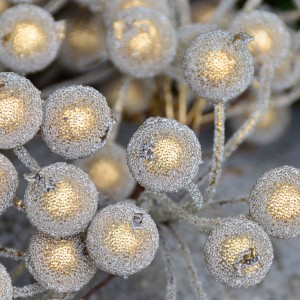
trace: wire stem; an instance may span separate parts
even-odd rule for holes
[[[170,79],[166,76],[165,75],[163,82],[163,87],[165,99],[165,110],[166,116],[167,118],[171,118],[173,119],[175,117],[174,112],[173,101],[173,97],[171,91],[171,83]]]
[[[238,0],[223,0],[218,3],[220,3],[216,9],[215,8],[214,14],[210,21],[210,23],[215,23],[220,24],[223,18],[230,9],[232,9],[237,1]]]
[[[246,11],[251,11],[255,9],[259,6],[260,6],[263,1],[261,0],[247,0],[245,4],[244,5],[243,10]]]
[[[125,104],[127,99],[128,89],[132,81],[131,77],[126,76],[123,79],[120,86],[119,92],[117,93],[117,97],[114,103],[113,111],[115,122],[115,124],[112,131],[111,136],[109,140],[110,143],[114,142],[117,136],[119,130],[120,124],[122,120],[122,116]]]
[[[165,226],[160,225],[161,230],[160,231],[161,250],[162,252],[165,265],[165,270],[167,282],[165,300],[176,300],[177,294],[177,282],[176,275],[173,262],[171,258],[171,252],[169,248],[166,243]]]
[[[253,131],[262,118],[268,110],[271,92],[271,81],[273,77],[274,71],[272,64],[266,64],[261,67],[260,74],[260,84],[257,96],[257,104],[256,108],[245,122],[237,131],[228,141],[225,146],[224,155],[224,161],[233,154],[241,143],[243,143],[246,139]]]
[[[186,188],[187,191],[192,200],[192,204],[188,203],[189,204],[185,206],[185,208],[192,212],[200,211],[203,205],[203,198],[200,190],[197,185],[193,182],[191,182]]]
[[[176,217],[183,222],[188,224],[195,228],[198,231],[202,233],[210,233],[214,228],[222,223],[226,218],[201,218],[188,212],[180,207],[165,194],[155,194],[148,191],[144,191],[139,197],[148,197],[155,201],[161,205],[170,213]]]
[[[211,168],[209,184],[205,192],[204,202],[208,202],[212,200],[221,174],[222,165],[223,161],[224,145],[225,133],[224,135],[225,127],[225,106],[223,101],[218,102],[220,103],[215,104],[215,111],[214,124],[215,128],[214,133],[214,138],[213,155],[211,163]]]
[[[33,173],[37,173],[41,168],[38,163],[23,146],[19,146],[21,147],[18,147],[13,150],[16,155],[23,164]]]
[[[88,300],[92,295],[96,294],[99,290],[110,282],[110,281],[116,276],[111,274],[109,275],[97,285],[93,288],[84,296],[79,300]]]
[[[60,82],[61,83],[54,84],[42,90],[42,98],[46,98],[58,89],[74,85],[89,85],[101,82],[101,81],[110,77],[114,75],[115,71],[113,68],[105,67],[104,68],[104,64],[102,67],[100,66],[86,73],[75,78],[74,78]]]
[[[185,242],[182,238],[178,231],[172,226],[168,227],[176,239],[182,251],[184,260],[188,270],[188,273],[193,290],[197,300],[207,300],[208,298],[206,293],[203,288],[203,286],[201,282],[197,273],[197,270],[193,262],[191,255],[190,250]]]
[[[47,290],[45,288],[40,286],[39,284],[35,283],[36,284],[29,285],[22,287],[13,287],[13,297],[16,298],[24,298],[29,299],[27,298],[43,292]]]
[[[186,85],[181,83],[179,85],[179,98],[178,115],[178,119],[180,123],[186,124],[187,122],[187,98],[188,90]]]
[[[25,258],[25,253],[21,251],[19,251],[15,249],[3,247],[0,247],[0,257],[4,257],[9,258],[16,260],[24,260]]]

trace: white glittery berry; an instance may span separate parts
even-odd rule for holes
[[[113,19],[115,15],[125,10],[133,8],[150,8],[158,11],[167,16],[171,15],[170,14],[171,9],[170,8],[167,0],[116,0],[112,0],[110,1],[106,1],[105,6],[105,11],[104,16],[106,23],[109,23]]]
[[[134,77],[138,77],[142,78],[151,77],[160,73],[169,65],[175,56],[176,46],[176,33],[169,19],[158,11],[148,8],[132,8],[119,13],[115,17],[109,26],[107,38],[107,46],[108,52],[112,61],[121,71]]]
[[[208,100],[215,101],[227,101],[241,94],[249,85],[252,79],[254,70],[253,64],[253,60],[247,48],[247,44],[249,40],[248,36],[244,34],[233,35],[220,30],[202,34],[192,43],[186,52],[183,65],[185,77],[193,92],[200,96]]]
[[[82,71],[94,67],[106,58],[105,46],[106,32],[101,20],[98,15],[93,15],[89,14],[88,16],[71,18],[66,22],[66,34],[59,56],[59,62],[66,68],[71,70]]]
[[[105,145],[110,134],[113,122],[111,112],[103,95],[96,90],[90,87],[76,86],[70,86],[72,87],[62,88],[54,92],[47,100],[44,111],[44,117],[42,129],[42,135],[44,140],[50,149],[55,153],[62,156],[67,159],[74,159],[88,156],[94,153]]]
[[[254,222],[243,219],[233,219],[224,223],[212,231],[205,244],[204,251],[204,257],[209,272],[216,280],[227,286],[235,288],[246,288],[252,285],[258,284],[265,277],[271,266],[273,259],[273,248],[270,240],[268,236],[260,226]]]
[[[254,185],[250,193],[249,199],[250,205],[250,213],[254,220],[262,226],[269,235],[279,238],[285,239],[295,237],[300,235],[300,170],[296,168],[288,166],[285,166],[273,169],[260,176]]]
[[[248,47],[255,60],[261,63],[271,60],[274,66],[278,66],[288,54],[291,46],[291,38],[286,26],[278,16],[270,12],[264,11],[252,11],[250,12],[245,12],[238,15],[231,24],[231,31],[235,33],[242,31],[253,37],[253,41],[249,43]]]
[[[194,132],[185,125],[171,119],[157,117],[147,119],[143,124],[135,133],[131,139],[127,149],[127,162],[131,173],[136,180],[145,188],[156,192],[169,192],[176,191],[185,187],[191,182],[198,172],[198,168],[201,163],[201,149],[200,144]]]
[[[126,158],[126,150],[121,146],[115,143],[109,144],[92,156],[75,162],[75,164],[87,172],[100,192],[114,201],[118,201],[126,199],[132,192],[135,186],[135,181],[131,175],[128,168]]]
[[[1,264],[0,265],[0,299],[3,300],[12,300],[13,298],[13,291],[12,282],[10,277],[5,267]]]
[[[18,178],[18,174],[15,168],[8,158],[7,159],[4,155],[0,154],[0,214],[2,214],[13,202],[13,200],[16,195],[17,190],[19,182]]]
[[[0,60],[7,68],[20,73],[26,73],[35,72],[45,68],[47,66],[54,60],[58,52],[61,42],[61,38],[62,24],[55,21],[49,13],[38,6],[22,4],[5,10],[0,16]]]
[[[88,230],[87,239],[87,246],[89,254],[99,268],[109,273],[123,276],[127,276],[135,273],[147,267],[152,261],[158,248],[159,240],[159,235],[156,225],[150,216],[140,208],[129,202],[120,202],[120,203],[106,207],[99,212],[93,220]]]
[[[22,145],[32,139],[41,126],[43,113],[42,106],[42,101],[40,95],[40,91],[35,88],[31,82],[27,79],[14,73],[0,73],[0,149],[11,149]]]
[[[27,253],[26,254],[26,266],[34,278],[43,286],[48,289],[63,293],[68,292],[79,291],[94,275],[96,270],[94,265],[86,253],[86,248],[80,236],[58,239],[56,239],[38,232],[31,238]]]
[[[177,44],[178,42],[176,55],[173,63],[181,69],[182,69],[182,65],[183,61],[186,51],[192,42],[200,35],[211,31],[215,29],[215,26],[210,24],[209,25],[205,24],[198,23],[194,24],[189,24],[185,26],[179,27],[177,31]]]
[[[55,237],[61,237],[74,235],[82,231],[86,228],[96,212],[98,200],[98,193],[89,176],[80,169],[72,165],[64,163],[56,163],[41,169],[35,177],[29,182],[24,195],[24,201],[26,212],[32,224],[36,226],[41,231]]]

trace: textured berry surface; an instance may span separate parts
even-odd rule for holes
[[[21,146],[33,138],[41,126],[43,114],[42,105],[42,100],[40,96],[40,91],[35,88],[31,82],[27,79],[14,73],[7,72],[0,73],[0,149],[10,149]]]
[[[56,163],[49,166],[42,168],[36,176],[29,183],[25,192],[24,200],[26,212],[32,224],[45,233],[55,237],[61,237],[73,235],[82,231],[86,228],[96,212],[98,200],[98,193],[89,176],[80,169],[72,165],[64,163]]]
[[[261,225],[266,231],[266,232],[272,236],[285,239],[294,237],[300,235],[300,170],[296,168],[288,166],[278,167],[265,173],[257,180],[250,193],[249,199],[250,205],[250,212],[255,221]]]
[[[198,168],[201,163],[201,149],[200,144],[196,136],[192,130],[176,121],[171,119],[157,117],[147,119],[143,124],[135,133],[131,139],[127,149],[127,162],[132,175],[142,186],[152,191],[159,192],[167,192],[176,191],[187,186],[191,182],[198,172]]]
[[[241,94],[247,88],[251,81],[254,73],[253,60],[247,48],[248,37],[244,35],[232,35],[221,30],[217,30],[200,35],[190,46],[186,52],[183,65],[184,73],[187,81],[194,93],[206,99],[214,101],[227,101]]]
[[[204,256],[208,270],[215,279],[225,285],[236,288],[247,287],[258,283],[263,279],[270,268],[273,260],[273,248],[270,240],[268,236],[260,226],[253,222],[245,219],[234,219],[225,222],[213,231],[206,241],[204,251]]]
[[[156,225],[150,216],[140,208],[129,202],[120,202],[120,203],[106,207],[99,212],[93,220],[88,230],[87,239],[87,247],[90,255],[99,268],[109,273],[127,277],[127,276],[135,273],[147,267],[152,261],[157,250],[159,241],[159,237]]]
[[[74,159],[88,156],[94,153],[105,145],[110,134],[113,122],[110,109],[107,104],[105,97],[99,92],[91,87],[75,86],[62,88],[54,92],[48,99],[44,109],[44,117],[42,129],[43,139],[51,150],[55,153],[69,159]]]

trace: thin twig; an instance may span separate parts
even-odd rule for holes
[[[116,100],[114,104],[113,111],[115,122],[111,135],[108,142],[112,143],[114,142],[117,136],[119,129],[120,124],[122,120],[122,115],[127,98],[128,90],[129,87],[132,81],[132,77],[125,76],[122,80],[117,96]]]
[[[191,183],[187,185],[186,189],[188,193],[192,200],[192,202],[187,204],[186,206],[183,206],[184,208],[193,213],[200,211],[203,205],[203,198],[200,190],[198,186],[193,182],[191,182]]]
[[[80,300],[85,300],[89,299],[92,295],[96,294],[101,288],[105,286],[115,277],[117,276],[111,274],[109,275],[97,285],[88,292],[87,294],[83,296]]]
[[[152,199],[164,207],[173,215],[177,217],[179,221],[183,221],[183,222],[188,224],[195,228],[198,231],[202,233],[210,233],[216,226],[220,225],[223,221],[229,219],[233,218],[207,218],[199,217],[195,215],[191,214],[180,207],[165,194],[155,194],[148,191],[144,191],[140,196],[140,198],[144,197],[148,197]]]
[[[179,96],[178,101],[179,99],[178,108],[178,119],[180,123],[186,124],[187,122],[187,96],[188,90],[186,85],[182,83],[180,83],[179,86]]]
[[[263,1],[264,0],[247,0],[245,4],[244,5],[243,10],[246,11],[251,11],[255,9],[259,6],[260,6]]]
[[[176,18],[177,16],[178,27],[187,25],[191,23],[191,13],[189,0],[175,0]]]
[[[13,297],[16,298],[24,298],[28,299],[28,297],[35,296],[33,295],[39,294],[45,291],[46,291],[46,289],[38,284],[39,283],[34,283],[36,284],[29,285],[22,287],[13,287]]]
[[[196,267],[195,266],[192,259],[190,251],[187,245],[182,238],[178,231],[172,226],[168,227],[178,242],[179,245],[182,251],[183,255],[188,271],[188,273],[193,290],[197,300],[207,300],[208,298],[206,293],[203,288],[202,284],[198,276]]]
[[[74,85],[89,85],[101,82],[102,80],[106,79],[111,76],[115,73],[115,69],[111,68],[105,68],[100,66],[96,69],[94,69],[84,74],[77,77],[54,84],[42,90],[42,98],[46,98],[50,95],[55,91],[60,88],[66,87]]]
[[[4,247],[0,247],[0,256],[3,257],[10,258],[16,260],[24,260],[25,258],[25,253],[21,251],[9,248]]]
[[[49,1],[44,7],[45,10],[52,14],[54,14],[59,11],[59,10],[63,8],[63,7],[67,2],[67,0],[51,0],[53,1]]]
[[[173,118],[175,117],[174,112],[173,101],[173,97],[171,91],[171,86],[170,88],[171,82],[169,78],[170,77],[165,76],[163,80],[163,86],[165,101],[165,109],[166,117],[169,118]]]
[[[274,71],[273,67],[270,63],[266,63],[268,64],[262,66],[260,72],[260,85],[257,97],[258,97],[257,106],[253,112],[241,127],[237,131],[227,142],[225,146],[224,153],[224,161],[235,152],[239,145],[243,143],[246,139],[253,131],[262,118],[268,110],[271,92],[271,81],[273,77]]]
[[[9,273],[13,284],[14,283],[15,283],[20,276],[25,272],[26,268],[26,266],[24,262],[22,260],[22,262],[18,264],[15,268],[10,271],[10,273]]]
[[[177,292],[177,284],[176,275],[173,262],[171,258],[171,252],[166,242],[166,236],[164,231],[165,227],[165,226],[160,225],[161,231],[160,229],[160,234],[161,248],[165,265],[165,270],[167,282],[165,300],[176,300]]]
[[[247,195],[245,196],[243,196],[238,198],[228,199],[220,200],[216,199],[216,201],[212,203],[211,203],[206,207],[215,206],[220,206],[227,205],[231,204],[244,203],[248,200],[249,196]]]
[[[238,0],[222,0],[218,6],[215,10],[213,16],[210,20],[210,23],[215,23],[220,24],[221,21],[228,12],[229,11],[232,9],[237,1]]]
[[[38,163],[30,154],[24,147],[25,146],[22,146],[18,147],[13,150],[16,155],[21,162],[33,173],[37,173],[41,169]]]
[[[216,187],[221,174],[222,163],[223,163],[224,144],[225,134],[224,136],[225,124],[225,105],[223,101],[218,102],[220,103],[215,104],[215,118],[214,116],[215,124],[214,122],[215,127],[214,136],[213,155],[211,163],[211,168],[209,184],[205,192],[204,202],[208,202],[211,201],[215,193]]]
[[[299,100],[300,96],[300,88],[296,86],[296,87],[291,90],[290,92],[286,93],[283,94],[273,98],[272,100],[276,107],[286,107],[291,105],[298,100]]]
[[[196,104],[195,111],[194,120],[192,126],[193,130],[198,130],[202,122],[203,112],[203,110],[206,104],[205,100],[201,98],[197,98],[196,100]]]

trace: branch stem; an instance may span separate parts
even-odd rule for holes
[[[30,154],[24,147],[25,146],[22,146],[18,147],[13,149],[15,150],[13,150],[15,154],[18,158],[31,172],[35,174],[35,173],[39,172],[39,171],[41,168],[38,163]]]
[[[13,297],[16,298],[24,298],[29,299],[27,298],[43,292],[47,290],[45,288],[40,286],[39,284],[35,283],[36,284],[29,285],[22,287],[13,287]]]
[[[161,205],[169,212],[176,217],[181,221],[192,226],[198,231],[202,233],[209,233],[217,226],[219,225],[228,218],[207,218],[199,217],[188,212],[180,207],[165,194],[155,194],[148,191],[144,191],[139,197],[148,197],[155,201]]]
[[[202,284],[197,273],[197,270],[192,259],[189,247],[187,245],[177,230],[172,226],[170,226],[170,230],[176,239],[182,251],[186,266],[188,270],[188,273],[193,290],[197,300],[207,300],[208,298],[206,293],[203,288]]]
[[[120,86],[119,92],[117,93],[117,97],[114,104],[113,109],[114,116],[115,122],[111,135],[110,140],[109,138],[110,143],[114,142],[117,136],[119,130],[120,124],[122,120],[122,116],[127,97],[129,87],[132,81],[131,77],[126,76],[123,79]]]
[[[219,101],[215,106],[215,111],[214,124],[215,128],[214,133],[214,139],[213,154],[211,163],[211,167],[210,175],[209,184],[205,192],[204,202],[208,202],[212,200],[221,174],[222,165],[223,161],[224,145],[225,133],[224,135],[225,127],[225,106],[223,101]]]
[[[224,161],[230,157],[233,154],[240,144],[244,142],[248,136],[252,133],[256,126],[260,121],[267,111],[268,110],[271,92],[271,81],[273,77],[274,71],[273,66],[269,63],[262,66],[260,72],[260,83],[258,92],[257,97],[257,104],[256,108],[245,122],[237,131],[228,141],[225,146],[224,155]]]
[[[109,282],[116,276],[111,274],[109,275],[97,285],[93,288],[84,296],[79,300],[87,300],[92,296],[97,293],[100,289],[109,283]]]
[[[0,255],[1,257],[10,258],[16,260],[24,260],[25,258],[25,253],[21,251],[15,249],[3,247],[0,247]]]

